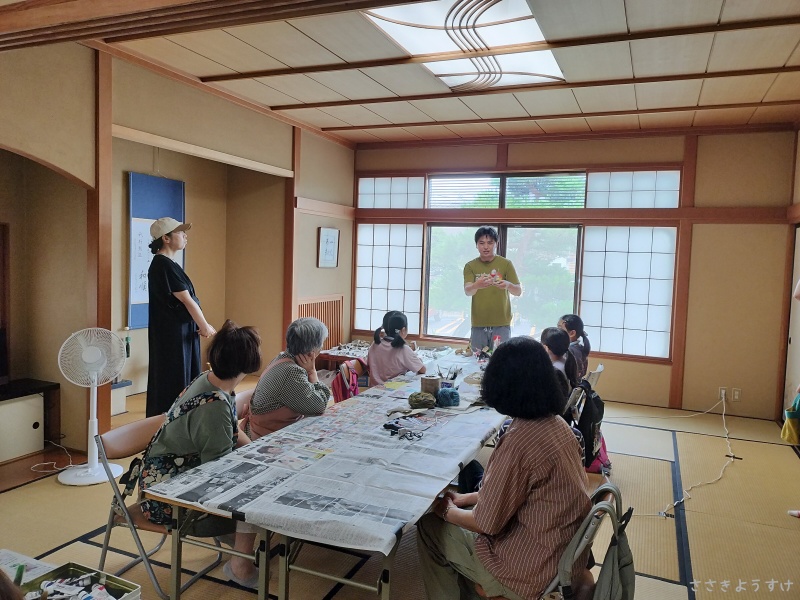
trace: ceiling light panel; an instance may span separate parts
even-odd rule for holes
[[[489,51],[497,47],[543,41],[543,36],[525,0],[501,0],[496,3],[490,0],[437,0],[429,2],[379,9],[365,13],[373,23],[413,56],[451,52],[468,52]],[[432,61],[425,65],[452,89],[485,89],[489,87],[529,84],[563,79],[560,69],[550,50],[512,55],[491,55],[446,61]]]

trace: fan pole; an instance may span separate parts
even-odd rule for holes
[[[90,416],[88,424],[88,443],[87,447],[88,461],[87,466],[76,467],[62,471],[58,477],[59,482],[68,485],[89,485],[108,482],[105,471],[98,463],[98,449],[94,438],[98,433],[97,408],[97,373],[92,371],[91,376],[92,382],[90,388]],[[119,465],[108,463],[112,473],[115,479],[122,474],[123,468]]]

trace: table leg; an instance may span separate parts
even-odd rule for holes
[[[290,538],[282,534],[277,534],[279,563],[278,584],[278,600],[288,600],[289,580],[289,554]]]
[[[181,592],[181,569],[182,551],[180,527],[185,516],[185,509],[178,506],[173,506],[174,515],[172,527],[172,545],[171,558],[170,581],[170,600],[179,600]]]
[[[263,536],[259,542],[256,560],[258,567],[259,578],[258,585],[258,600],[268,600],[269,594],[270,566],[270,554],[269,549],[270,532],[264,529]]]
[[[388,555],[383,558],[382,564],[383,566],[379,583],[379,589],[381,597],[381,600],[390,600],[391,585],[391,571],[395,555],[400,545],[402,534],[400,531],[397,536],[397,540],[394,546]]]

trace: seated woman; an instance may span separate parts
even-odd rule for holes
[[[541,336],[541,343],[545,346],[554,368],[559,372],[558,377],[566,398],[568,397],[573,388],[578,385],[580,379],[578,375],[578,364],[573,354],[570,350],[570,339],[568,334],[563,330],[556,327],[550,327],[543,330]]]
[[[479,583],[488,597],[500,596],[513,600],[538,598],[556,574],[559,558],[592,506],[586,490],[587,480],[576,439],[560,415],[565,405],[548,354],[542,345],[529,337],[516,337],[498,346],[487,365],[482,383],[482,396],[486,404],[513,418],[508,431],[501,437],[490,458],[480,491],[467,494],[448,493],[417,524],[421,571],[428,598],[432,600],[460,600],[460,589],[469,590]],[[585,567],[587,561],[579,559],[573,581],[586,581],[592,575]]]
[[[410,371],[421,374],[427,371],[417,353],[404,341],[408,334],[406,315],[399,311],[388,311],[384,317],[382,328],[376,329],[374,333],[374,342],[370,347],[368,353],[368,367],[372,384],[379,385],[392,378]],[[381,337],[382,329],[386,335]]]
[[[214,460],[249,442],[248,437],[238,431],[233,389],[244,377],[260,368],[261,361],[259,333],[252,327],[239,327],[229,319],[213,338],[208,348],[208,362],[212,368],[195,378],[175,401],[167,412],[165,421],[146,449],[139,481],[142,490],[198,465]],[[252,553],[257,530],[247,524],[219,516],[205,515],[194,522],[192,534],[200,537],[218,536],[236,531],[234,549],[244,553]],[[242,585],[257,588],[257,571],[250,560],[235,556],[224,567],[224,571],[229,578]],[[147,499],[140,504],[145,515],[151,522],[167,525],[172,521],[172,505]]]
[[[558,323],[558,327],[564,330],[568,333],[570,340],[569,350],[575,358],[578,366],[578,380],[583,379],[586,375],[588,368],[588,359],[591,349],[590,341],[584,330],[584,324],[582,320],[578,315],[572,314],[568,314],[561,317]]]
[[[300,318],[291,323],[286,332],[287,349],[276,356],[263,372],[253,392],[248,405],[244,406],[244,431],[253,440],[278,430],[307,416],[321,415],[325,410],[332,396],[329,388],[319,381],[315,361],[329,332],[326,325],[316,318]]]

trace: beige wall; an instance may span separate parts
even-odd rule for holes
[[[345,341],[350,339],[351,323],[350,316],[353,255],[353,221],[342,219],[297,213],[295,225],[295,270],[296,294],[299,302],[304,298],[336,294],[342,294],[344,298],[344,319],[343,328]],[[332,227],[340,230],[339,249],[339,260],[337,268],[317,268],[318,227]]]
[[[292,145],[292,127],[288,125],[194,88],[166,78],[119,60],[113,60],[113,123],[124,126],[286,169],[291,169]]]
[[[458,146],[445,146],[404,148],[382,150],[361,150],[356,153],[356,171],[396,171],[418,169],[451,169],[455,171],[473,169],[494,169],[497,161],[497,147],[493,145]]]
[[[0,151],[0,222],[8,224],[10,257],[9,272],[9,324],[10,378],[28,377],[28,354],[29,338],[27,328],[27,302],[25,248],[25,209],[23,179],[24,164],[29,161],[19,156],[8,152]]]
[[[88,186],[94,187],[94,51],[77,44],[68,43],[0,52],[0,147],[11,150],[68,174]]]
[[[695,206],[702,207],[763,206],[785,206],[791,203],[795,150],[793,132],[777,132],[710,136],[700,136],[698,142],[698,163],[695,196]]]
[[[193,223],[185,255],[185,268],[195,287],[206,317],[211,324],[218,328],[224,323],[226,288],[226,237],[227,165],[122,140],[114,140],[113,147],[112,278],[112,329],[124,336],[121,329],[127,325],[129,229],[129,203],[126,173],[130,171],[157,175],[186,182],[186,221]],[[122,376],[133,381],[128,394],[146,391],[148,355],[147,329],[131,330],[131,356],[126,365]]]
[[[285,179],[230,166],[227,213],[226,307],[225,316],[242,325],[255,325],[262,337],[262,356],[267,362],[282,349],[283,321],[284,190]]]
[[[48,169],[30,161],[23,161],[24,189],[24,234],[25,271],[21,281],[15,282],[25,288],[27,322],[24,327],[28,340],[28,363],[26,376],[61,382],[61,427],[64,434],[63,445],[80,449],[87,448],[87,390],[69,382],[61,375],[58,365],[58,352],[62,343],[74,332],[89,326],[87,284],[87,194],[84,189]]]
[[[72,333],[88,326],[86,207],[88,194],[84,188],[45,167],[14,154],[0,151],[0,221],[9,224],[10,246],[9,284],[10,304],[10,377],[15,378],[31,377],[61,383],[62,431],[65,435],[63,443],[69,447],[86,449],[87,391],[69,382],[61,375],[58,365],[58,352],[61,345]]]
[[[654,137],[637,139],[614,139],[590,141],[574,141],[514,144],[509,144],[508,159],[509,168],[540,168],[550,166],[580,165],[584,166],[616,164],[668,163],[683,161],[684,142],[682,137]]]
[[[600,358],[590,355],[589,364],[589,371],[596,370],[599,364],[603,364],[604,368],[596,389],[603,399],[634,404],[663,407],[668,407],[669,403],[670,381],[672,366],[668,365]]]
[[[333,143],[311,133],[302,132],[300,148],[300,165],[296,187],[296,196],[342,205],[353,206],[354,200],[354,151],[346,147]]]
[[[781,328],[781,310],[784,296],[783,283],[784,263],[789,227],[781,225],[698,225],[694,227],[691,262],[684,388],[684,408],[705,410],[717,401],[719,387],[742,389],[742,401],[729,407],[732,414],[769,419],[774,418],[779,369],[782,373],[783,360],[779,355],[779,340],[785,333]]]

